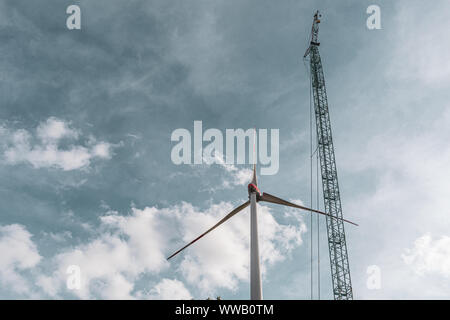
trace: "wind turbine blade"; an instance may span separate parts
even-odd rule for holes
[[[313,212],[324,215],[328,216],[335,219],[342,220],[353,225],[358,226],[358,224],[342,218],[335,217],[331,215],[321,211],[309,208],[292,203],[264,192],[262,196],[260,197],[259,201],[264,201],[277,204],[288,206]]]
[[[228,214],[216,224],[198,237],[177,251],[167,258],[167,260],[171,259],[172,257],[176,255],[180,252],[188,247],[216,228],[232,217],[240,211],[245,208],[250,204],[250,201],[248,201],[236,208]]]

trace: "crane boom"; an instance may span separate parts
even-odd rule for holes
[[[325,209],[325,212],[337,219],[326,216],[326,221],[331,272],[334,298],[336,300],[352,300],[353,296],[346,241],[344,227],[337,172],[332,135],[330,118],[329,114],[324,75],[319,50],[318,34],[320,19],[318,10],[314,16],[309,47],[306,51],[304,57],[310,56],[310,72],[313,95],[319,156],[320,160],[323,193]]]

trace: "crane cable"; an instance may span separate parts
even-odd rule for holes
[[[316,136],[316,147],[314,151],[313,150],[312,107],[312,76],[310,71],[306,64],[306,58],[303,58],[304,65],[309,77],[309,89],[310,117],[310,199],[311,209],[313,206],[313,158],[316,154],[316,183],[317,205],[317,210],[319,210],[320,201],[319,200],[319,157],[318,150],[319,146],[317,133]],[[318,298],[320,301],[320,218],[317,214],[317,253],[318,257],[317,262],[317,282],[318,286],[317,290],[318,294]],[[311,240],[310,238],[311,246],[310,244],[311,249],[310,253],[311,261],[310,271],[311,279],[311,301],[313,298],[313,216],[311,215],[310,223],[311,229]]]
[[[312,123],[312,115],[311,92],[311,80],[310,83],[310,136],[310,201],[311,209],[313,206],[313,159],[313,151],[312,138],[313,134]],[[311,301],[313,298],[313,216],[311,213],[310,218],[310,230],[311,228],[310,237],[311,235],[310,243],[311,266],[310,264],[311,271]]]
[[[311,79],[310,72],[306,64],[306,59],[304,56],[303,61],[306,70],[309,76],[308,78],[309,84],[309,113],[310,145],[310,186],[310,203],[311,209],[313,206],[313,165],[312,161],[313,157],[313,152],[312,137],[313,133],[312,126],[312,92]],[[310,215],[310,299],[313,300],[313,215]]]
[[[318,260],[317,265],[317,269],[318,289],[318,300],[320,300],[320,215],[317,215],[317,260]],[[320,193],[319,186],[319,155],[317,152],[316,157],[316,182],[317,204],[317,209],[318,211],[320,207],[319,194]],[[318,139],[316,139],[317,143],[317,145],[316,152],[318,148]]]

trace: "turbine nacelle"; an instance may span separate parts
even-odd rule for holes
[[[256,193],[257,197],[257,201],[259,201],[259,200],[262,195],[262,194],[256,184],[252,183],[248,184],[248,190],[249,198],[252,193]]]

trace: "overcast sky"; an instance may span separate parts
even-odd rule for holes
[[[450,151],[448,144],[450,129],[449,1],[440,1],[278,1],[244,0],[223,1],[13,0],[0,1],[0,298],[74,298],[203,299],[220,295],[224,299],[249,299],[249,211],[244,211],[168,263],[164,258],[199,234],[247,198],[248,165],[174,165],[171,160],[171,133],[179,127],[193,131],[194,120],[201,120],[204,128],[263,128],[280,130],[280,168],[276,175],[258,177],[261,190],[308,205],[310,196],[309,165],[309,81],[303,59],[315,9],[323,13],[319,34],[320,50],[325,74],[344,216],[361,226],[345,225],[354,295],[355,299],[450,298]],[[259,206],[263,293],[266,299],[310,299],[310,218],[306,213],[269,205]],[[321,299],[332,298],[325,220],[320,221],[320,255]],[[66,29],[66,8],[73,3],[81,7],[81,30]],[[381,30],[368,30],[366,8],[373,3],[381,7]],[[67,289],[67,266],[79,265],[82,279],[80,290]],[[380,271],[380,289],[371,289],[367,285],[371,265]],[[317,298],[317,252],[314,254],[314,298]],[[313,224],[314,242],[318,233]]]

